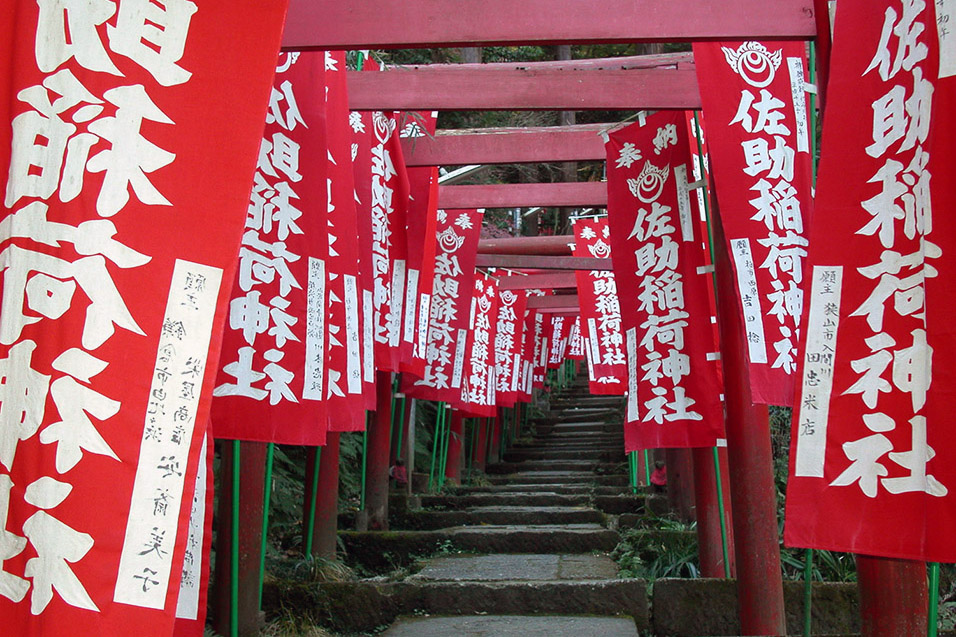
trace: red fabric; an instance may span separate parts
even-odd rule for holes
[[[499,406],[513,406],[517,399],[521,385],[523,367],[522,362],[522,351],[524,331],[524,317],[527,295],[524,290],[500,290],[498,296],[498,313],[494,345],[495,355],[496,401]]]
[[[469,322],[470,296],[467,292],[471,290],[474,284],[476,255],[481,226],[482,212],[475,210],[440,210],[438,215],[436,268],[430,312],[426,365],[423,378],[417,380],[406,374],[402,377],[403,392],[414,398],[456,403],[461,401],[461,387]]]
[[[409,196],[407,220],[407,255],[404,312],[402,320],[401,349],[401,369],[420,377],[424,372],[424,343],[427,338],[428,312],[431,297],[435,252],[434,231],[437,220],[437,189],[438,167],[408,167]],[[434,136],[437,123],[437,112],[403,113],[401,139],[411,139],[413,144],[419,137]]]
[[[130,3],[101,2],[99,14],[83,3],[56,4],[14,0],[0,14],[0,171],[5,183],[0,229],[3,294],[0,311],[0,529],[4,594],[0,594],[0,627],[8,635],[124,635],[132,630],[145,637],[171,636],[186,544],[186,531],[232,281],[287,3],[203,1],[201,11],[192,3],[150,5],[148,23]]]
[[[806,292],[804,273],[812,198],[812,169],[805,89],[804,42],[711,42],[694,44],[694,53],[704,112],[706,116],[709,151],[717,186],[716,194],[737,277],[737,286],[747,332],[750,384],[754,402],[792,406],[803,299]]]
[[[569,332],[568,341],[568,346],[566,354],[566,358],[573,360],[584,360],[586,356],[585,351],[585,343],[581,328],[581,316],[575,316]]]
[[[325,53],[282,54],[277,68],[241,246],[213,402],[213,421],[215,437],[287,444],[324,445],[326,434],[325,372],[328,240],[327,147],[324,91]]]
[[[707,301],[707,286],[712,284],[702,268],[705,262],[705,242],[698,223],[699,212],[688,188],[688,177],[692,175],[684,115],[679,112],[661,112],[647,118],[645,125],[637,123],[610,134],[608,144],[608,209],[615,278],[619,293],[628,359],[629,392],[625,432],[626,451],[650,448],[712,446],[724,431],[719,379],[713,355],[716,351]]]
[[[328,152],[326,160],[330,205],[326,206],[329,237],[329,247],[326,264],[328,286],[326,324],[328,343],[326,354],[327,374],[327,420],[329,432],[363,431],[366,423],[364,403],[361,399],[364,389],[363,378],[365,370],[372,367],[372,361],[363,360],[365,334],[362,328],[363,303],[359,265],[360,247],[357,214],[354,196],[355,185],[351,161],[352,132],[349,121],[345,52],[327,52],[326,57],[326,110]]]
[[[812,229],[805,353],[799,373],[801,392],[793,423],[785,534],[787,544],[922,561],[956,562],[952,531],[956,524],[956,444],[951,425],[954,385],[951,362],[956,354],[956,329],[952,317],[956,220],[952,214],[956,192],[948,174],[956,157],[956,131],[952,120],[956,107],[956,61],[950,53],[941,66],[934,3],[839,2],[825,120],[815,216],[823,221]]]
[[[625,395],[627,388],[627,364],[616,283],[613,271],[591,271],[577,270],[576,275],[588,365],[590,393],[600,395]],[[575,240],[573,250],[574,256],[583,257],[609,258],[611,251],[607,217],[591,219],[579,219],[574,222]]]
[[[660,468],[656,468],[652,471],[650,479],[651,484],[659,486],[666,486],[667,482],[666,471],[666,467],[662,467]]]
[[[549,315],[550,325],[549,347],[547,357],[547,369],[556,369],[564,363],[567,348],[569,331],[572,321],[567,317],[560,315],[553,314]]]
[[[496,386],[494,356],[493,350],[496,334],[496,322],[498,299],[498,285],[496,280],[486,274],[479,274],[474,280],[468,336],[468,344],[466,348],[461,398],[458,404],[463,413],[478,417],[490,417],[495,415],[495,392]]]

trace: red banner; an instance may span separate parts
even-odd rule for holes
[[[437,255],[431,304],[424,376],[417,381],[404,374],[402,381],[403,392],[414,398],[442,401],[454,404],[460,403],[469,320],[470,294],[474,284],[478,240],[480,235],[483,210],[439,210],[437,228]]]
[[[579,315],[574,317],[569,334],[568,341],[568,347],[566,357],[572,360],[582,360],[586,358],[585,349],[585,341],[581,329],[581,317]]]
[[[812,162],[805,90],[805,42],[711,42],[693,44],[702,101],[708,125],[708,139],[722,221],[732,257],[748,343],[749,374],[753,400],[758,403],[792,406],[803,299],[805,291],[804,274],[812,196]]]
[[[498,285],[495,279],[486,274],[479,274],[475,279],[472,297],[471,313],[460,404],[461,410],[473,416],[484,417],[491,417],[495,415],[496,396],[495,361],[492,346],[495,342],[498,295]]]
[[[522,290],[499,290],[498,299],[498,310],[494,344],[495,357],[496,403],[500,406],[513,406],[516,402],[521,385],[523,367],[522,362],[522,354],[524,323],[523,319],[528,295]]]
[[[956,442],[950,422],[955,390],[947,365],[956,353],[952,283],[956,278],[956,218],[950,213],[956,205],[956,190],[948,176],[956,156],[956,35],[935,28],[952,22],[950,13],[934,14],[934,3],[843,1],[838,4],[827,108],[824,124],[816,216],[827,221],[812,230],[810,285],[804,354],[800,370],[801,392],[793,426],[785,537],[788,544],[923,561],[956,562],[952,531],[956,524]]]
[[[279,58],[239,254],[239,265],[233,288],[213,404],[213,422],[215,437],[287,444],[323,445],[326,435],[325,377],[328,229],[325,211],[327,204],[327,152],[324,93],[325,53],[286,53]]]
[[[284,20],[285,2],[204,2],[200,11],[191,1],[143,5],[135,2],[57,3],[16,0],[0,13],[0,45],[5,68],[0,84],[0,174],[6,177],[0,232],[3,295],[0,304],[0,607],[0,627],[10,635],[138,635],[167,637],[172,634],[187,542],[187,525],[239,245]]]
[[[627,364],[616,283],[613,271],[589,271],[577,270],[576,275],[581,311],[583,333],[588,363],[590,393],[600,395],[625,395],[627,388]],[[611,254],[608,223],[606,217],[587,219],[576,219],[573,226],[575,237],[573,255],[577,257],[609,258]]]
[[[564,363],[568,340],[569,331],[571,323],[569,317],[553,314],[548,317],[550,321],[548,354],[547,355],[547,369],[556,369]]]
[[[423,374],[425,361],[424,346],[427,339],[428,317],[433,281],[437,216],[437,193],[438,167],[412,167],[407,169],[409,185],[409,196],[407,220],[407,254],[404,311],[402,322],[401,355],[401,369],[419,377]],[[416,139],[427,136],[434,136],[437,123],[437,111],[430,112],[403,114],[404,122],[400,135],[402,139]]]
[[[326,258],[327,310],[325,321],[327,337],[326,365],[327,385],[326,399],[328,431],[362,431],[365,426],[365,404],[360,398],[364,390],[363,376],[366,366],[371,367],[372,361],[362,361],[365,335],[362,329],[362,295],[359,262],[360,249],[357,214],[354,195],[355,185],[351,159],[352,137],[349,121],[345,52],[326,52],[325,84],[327,153],[326,164],[328,197],[327,218],[329,238]]]
[[[608,160],[608,209],[615,278],[623,292],[619,294],[627,350],[629,386],[625,445],[628,451],[646,448],[712,446],[723,433],[723,413],[707,293],[710,282],[705,266],[705,238],[700,234],[699,211],[689,188],[688,175],[692,175],[684,115],[680,112],[661,112],[611,134],[606,145]]]

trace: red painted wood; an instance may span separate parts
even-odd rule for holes
[[[693,460],[695,504],[696,510],[700,569],[702,577],[715,578],[725,578],[720,518],[715,467],[712,448],[694,448],[692,452]],[[735,567],[733,542],[729,486],[724,479],[723,495],[728,536],[728,556],[732,575]],[[726,478],[726,455],[724,452],[722,467],[722,478]]]
[[[489,431],[493,425],[494,419],[488,418],[479,418],[475,420],[475,426],[478,428],[473,455],[473,467],[478,470],[485,471],[487,460],[487,450]]]
[[[687,52],[605,58],[596,58],[565,60],[552,60],[532,62],[510,62],[488,63],[401,65],[404,70],[438,70],[453,68],[471,71],[536,70],[546,69],[555,70],[620,70],[662,68],[677,68],[683,64],[693,64],[693,54]]]
[[[608,271],[612,270],[612,260],[608,258],[592,258],[563,256],[511,255],[478,254],[476,260],[476,266],[486,268],[534,269],[569,270],[585,270]]]
[[[498,407],[496,411],[496,417],[492,421],[493,429],[491,433],[489,454],[487,460],[487,464],[493,464],[501,461],[501,445],[503,433],[504,411],[504,407]]]
[[[368,461],[366,467],[366,508],[368,512],[368,530],[388,530],[388,505],[390,434],[391,424],[391,407],[392,387],[391,376],[389,372],[376,371],[375,377],[376,387],[376,409],[368,430]]]
[[[571,250],[570,245],[574,243],[574,235],[554,235],[550,236],[542,236],[484,239],[479,240],[478,254],[525,254],[561,256],[571,256]]]
[[[831,44],[830,30],[831,26],[828,8],[828,0],[815,0],[817,29],[816,48],[816,61],[817,71],[816,82],[818,89],[818,107],[822,116],[826,99],[826,91],[829,75]]]
[[[488,0],[463,2],[459,0],[364,0],[360,2],[317,2],[313,0],[291,0],[283,36],[283,47],[290,49],[318,48],[337,49],[448,47],[517,43],[549,44],[582,42],[685,41],[709,39],[749,39],[810,38],[815,35],[813,0],[740,0],[717,2],[702,0],[592,0],[585,2],[578,0]]]
[[[461,474],[462,456],[464,448],[464,419],[459,409],[453,409],[450,424],[450,434],[447,451],[447,456],[445,472],[445,476],[448,481],[454,484],[461,484]]]
[[[573,161],[604,160],[606,156],[603,140],[598,132],[616,125],[612,124],[587,124],[578,126],[521,128],[473,129],[462,132],[441,132],[433,138],[423,137],[402,139],[404,157],[408,166],[429,166]]]
[[[318,478],[313,547],[313,555],[332,560],[336,558],[337,544],[337,533],[339,480],[340,432],[328,432],[326,445],[322,448]],[[311,481],[312,474],[308,474],[307,482]]]
[[[733,503],[733,526],[737,572],[738,610],[742,635],[786,635],[785,615],[778,535],[776,491],[774,480],[770,431],[767,406],[753,404],[744,352],[746,348],[733,268],[730,260],[717,206],[712,204],[714,236],[718,319],[725,390],[728,453],[731,470],[730,486]]]
[[[665,450],[667,478],[667,496],[669,505],[672,511],[676,512],[679,518],[687,524],[696,521],[695,500],[694,471],[691,450],[686,448],[673,448]]]
[[[501,184],[449,186],[439,186],[439,207],[446,209],[499,208],[534,207],[603,207],[607,205],[607,188],[605,182],[559,182],[553,183]]]
[[[527,309],[571,308],[575,308],[579,306],[579,299],[576,293],[571,295],[561,295],[539,296],[529,298],[527,304]]]
[[[499,289],[519,290],[540,289],[576,288],[576,276],[574,272],[570,271],[556,271],[558,272],[540,274],[503,276],[499,280]]]
[[[353,110],[441,110],[626,110],[649,109],[700,109],[700,97],[695,71],[675,69],[596,70],[592,69],[568,70],[554,69],[473,71],[454,65],[447,65],[440,69],[421,71],[398,68],[377,73],[348,72],[349,107]]]
[[[907,637],[927,634],[928,592],[926,577],[926,564],[922,562],[856,555],[862,624],[862,634],[868,637]]]

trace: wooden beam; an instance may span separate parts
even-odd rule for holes
[[[590,110],[697,109],[701,106],[695,70],[634,69],[630,70],[599,70],[595,69],[567,70],[556,69],[471,71],[449,65],[441,70],[419,71],[398,68],[376,73],[349,71],[348,76],[349,107],[353,110],[442,110]]]
[[[571,246],[575,240],[574,235],[544,235],[544,236],[480,239],[478,246],[478,254],[516,254],[566,256],[571,256]]]
[[[514,275],[504,276],[499,279],[499,288],[505,290],[551,289],[570,288],[576,288],[576,274],[572,271],[556,271],[548,273],[525,275]]]
[[[470,71],[535,70],[547,69],[556,70],[620,70],[662,68],[676,69],[683,65],[694,64],[693,52],[678,52],[661,54],[604,58],[594,58],[567,60],[551,60],[531,62],[507,62],[489,63],[400,65],[402,70],[420,70],[424,71],[454,68]]]
[[[606,156],[604,144],[599,132],[615,127],[613,123],[558,127],[501,128],[440,131],[435,137],[402,138],[404,156],[407,166],[448,166],[459,165],[604,160]]]
[[[579,307],[579,299],[576,293],[571,295],[559,295],[537,296],[528,299],[527,304],[527,309],[535,309],[574,308]]]
[[[557,315],[562,315],[568,317],[576,315],[580,313],[580,306],[571,306],[569,307],[545,308],[537,309],[536,311],[542,314]]]
[[[477,254],[476,267],[522,269],[567,270],[579,270],[612,271],[612,258],[597,258],[562,256],[512,255]]]
[[[607,191],[605,182],[560,182],[554,183],[439,186],[439,207],[447,209],[541,207],[605,207],[607,203]]]
[[[315,0],[290,0],[282,46],[287,49],[348,49],[481,46],[496,44],[545,44],[599,42],[796,39],[810,39],[816,34],[813,0],[724,0],[718,3],[702,0],[526,0],[519,2],[512,0],[365,0],[349,2],[322,2]]]

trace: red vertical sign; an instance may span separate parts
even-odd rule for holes
[[[524,290],[499,290],[497,321],[494,341],[496,389],[497,404],[503,406],[512,406],[516,401],[521,385],[523,367],[522,362],[522,352],[524,328],[524,318],[527,295]]]
[[[947,174],[956,159],[956,131],[952,121],[956,100],[956,37],[941,27],[952,23],[949,3],[844,1],[839,3],[821,155],[816,216],[823,221],[812,230],[810,285],[804,355],[800,372],[800,398],[793,423],[785,538],[789,544],[924,561],[956,562],[952,531],[956,524],[956,443],[950,423],[955,390],[948,367],[956,352],[952,283],[956,278],[956,220],[950,212],[956,204],[956,190]]]
[[[804,42],[711,42],[694,44],[694,54],[708,128],[709,151],[716,180],[722,220],[733,260],[747,339],[751,391],[755,402],[780,405],[792,405],[805,284],[804,276],[812,194],[812,162],[805,92]]]
[[[608,209],[615,278],[619,285],[621,306],[628,362],[628,402],[625,445],[629,451],[639,448],[713,446],[723,430],[723,416],[707,293],[710,283],[705,269],[705,242],[700,232],[699,213],[689,188],[690,162],[684,117],[682,112],[662,112],[647,118],[645,124],[634,124],[612,133],[606,145],[608,158]]]
[[[0,82],[0,172],[6,185],[0,227],[0,270],[3,288],[0,321],[0,623],[7,635],[122,635],[171,636],[187,546],[187,528],[230,291],[280,39],[286,2],[162,2],[40,3],[16,0],[0,13],[0,35],[5,71]]]
[[[588,363],[589,387],[592,394],[607,395],[623,395],[627,389],[627,365],[616,281],[612,271],[586,271],[580,270],[575,272],[581,311],[581,323]],[[608,222],[606,218],[578,219],[574,221],[575,240],[572,254],[578,257],[609,258],[611,254]]]
[[[496,401],[495,395],[496,387],[494,349],[497,323],[498,285],[495,279],[486,274],[479,274],[475,279],[472,298],[471,315],[462,384],[461,409],[475,416],[487,417],[494,416]]]
[[[322,445],[325,440],[325,421],[326,265],[328,247],[326,137],[324,90],[325,53],[283,53],[277,67],[241,246],[213,403],[213,424],[216,437],[293,444]]]

